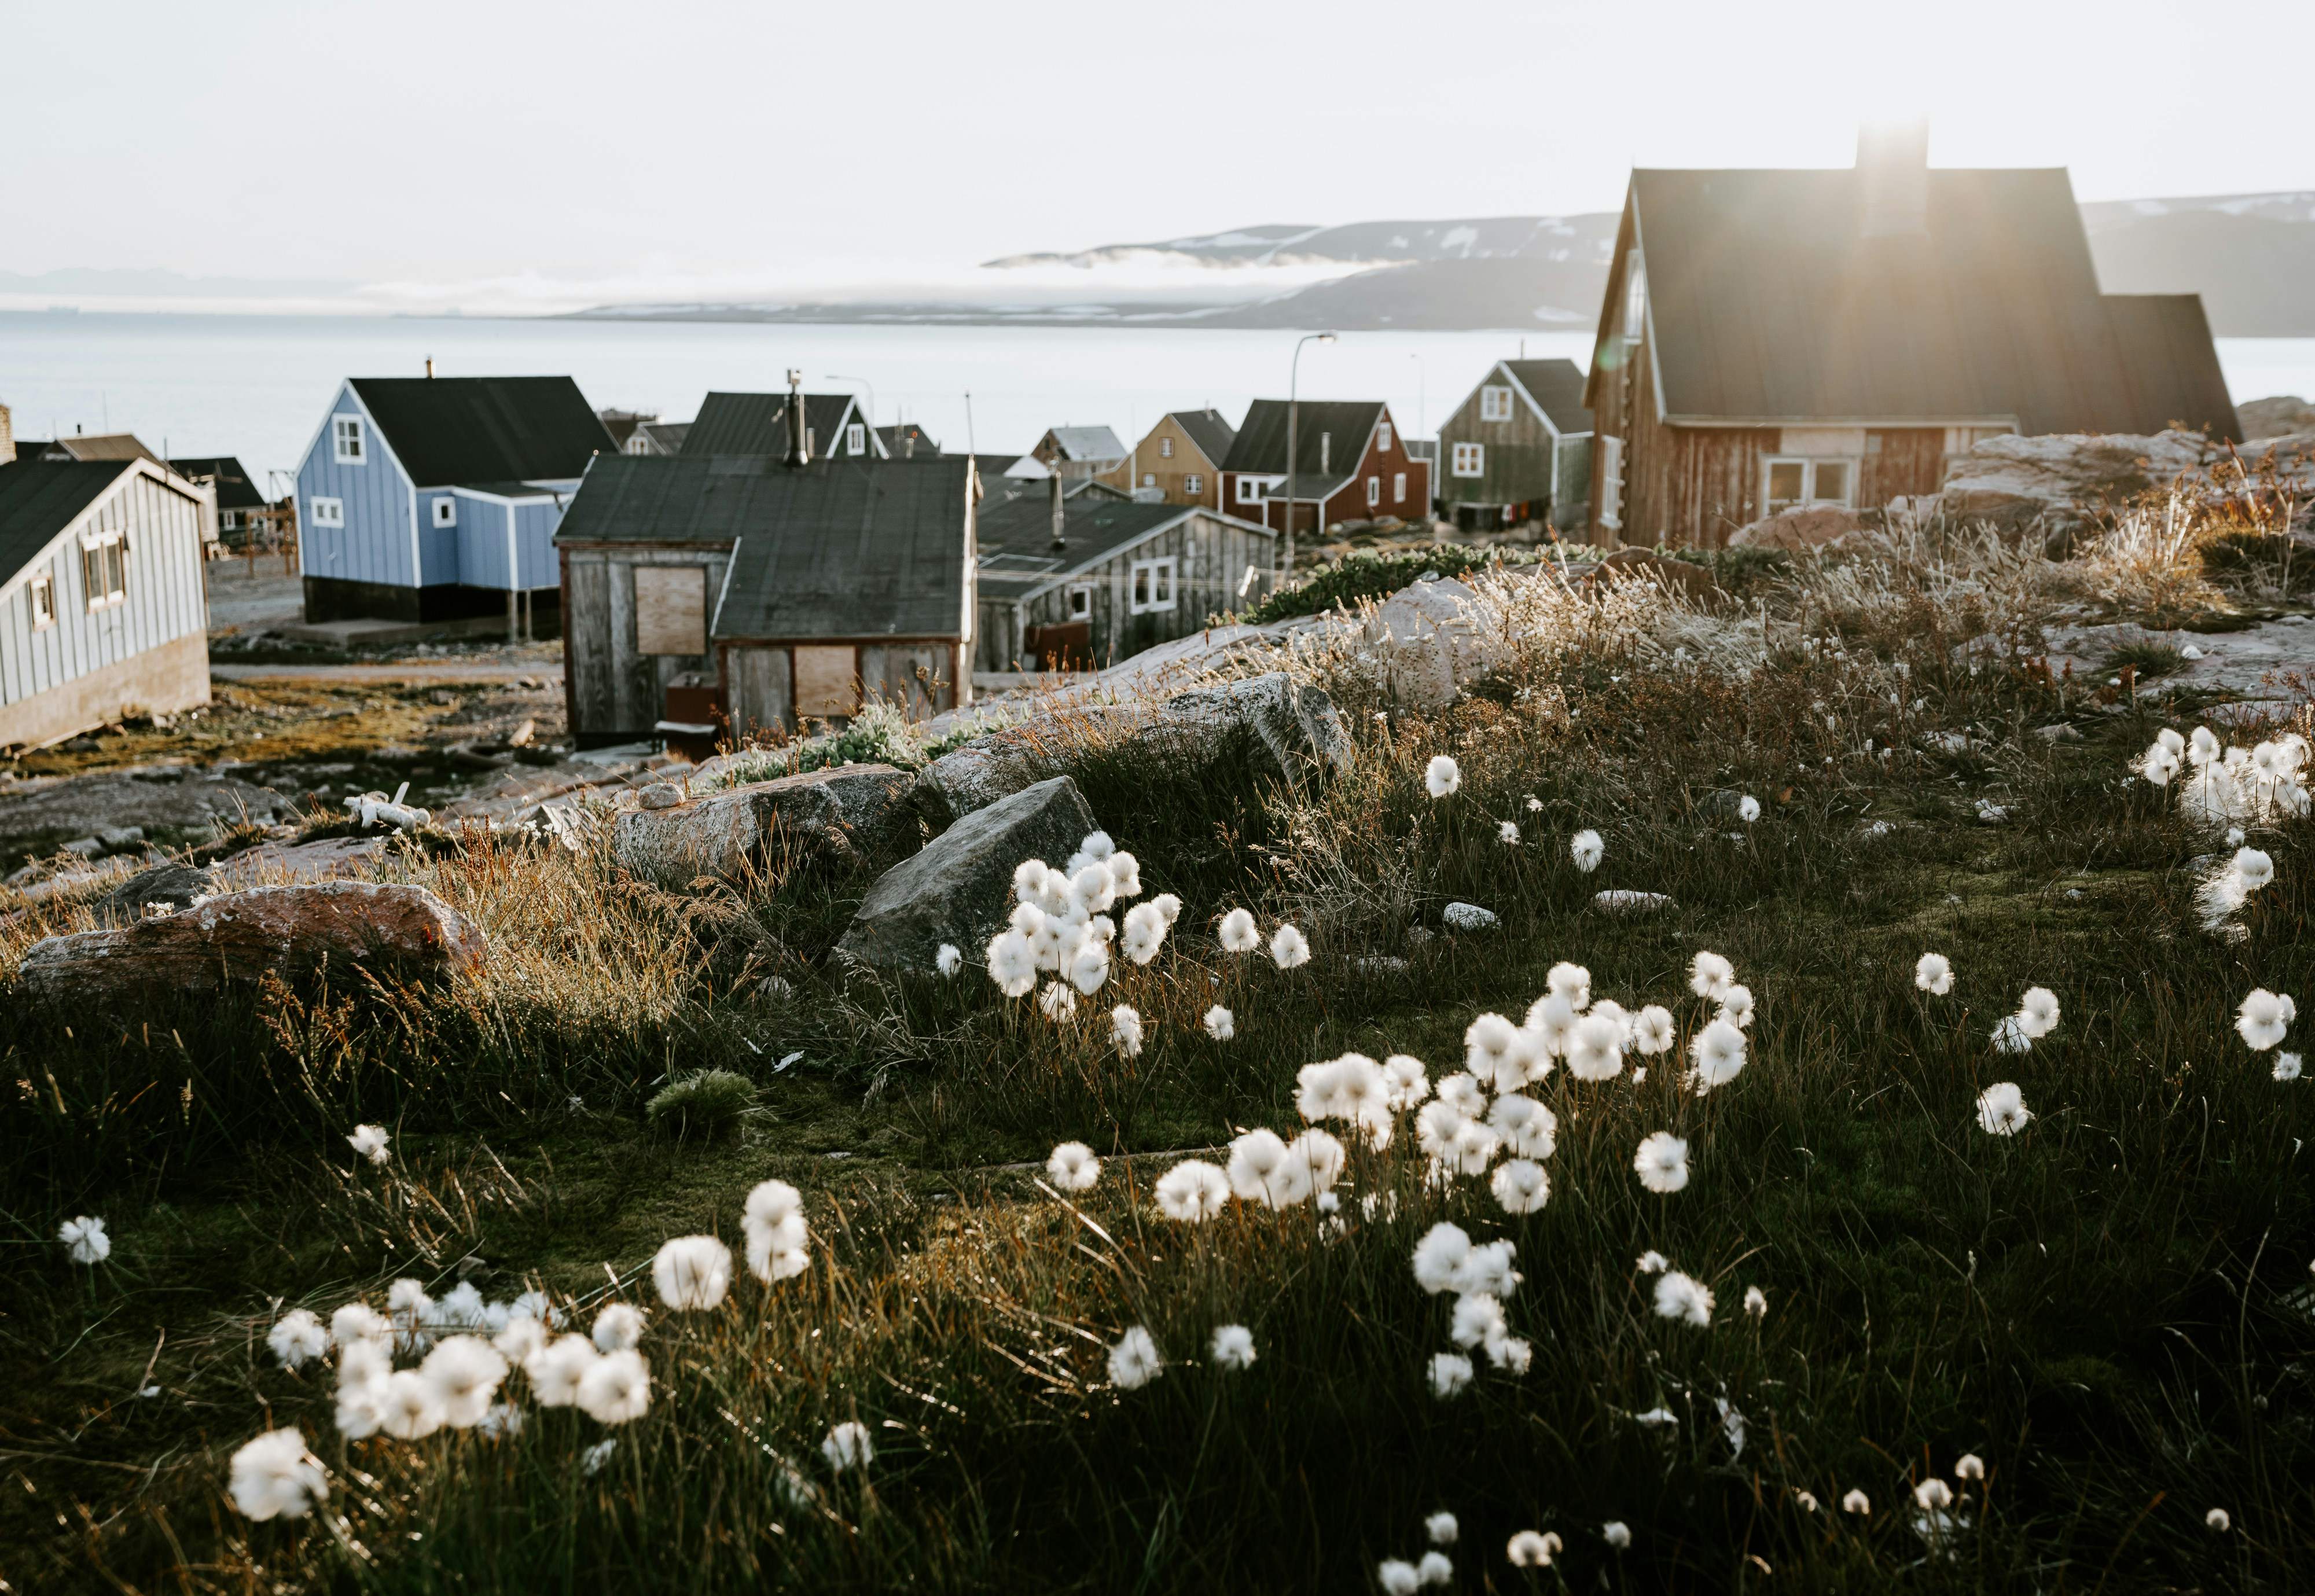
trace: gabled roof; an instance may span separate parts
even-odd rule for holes
[[[482,482],[576,479],[584,473],[591,456],[614,451],[610,437],[570,377],[350,378],[349,383],[415,485],[429,487]]]
[[[1370,437],[1388,408],[1382,402],[1305,401],[1294,405],[1297,461],[1291,495],[1299,500],[1329,496],[1354,474]],[[1222,467],[1227,471],[1279,474],[1285,474],[1290,406],[1287,401],[1257,399],[1252,403]],[[1329,435],[1333,440],[1330,452],[1321,439]],[[1325,471],[1321,470],[1322,451],[1326,455]]]
[[[785,456],[787,447],[785,421],[788,395],[784,393],[709,392],[682,443],[682,453],[687,456],[739,455]],[[829,457],[840,440],[841,430],[853,416],[856,398],[850,394],[814,395],[804,395],[806,427],[812,434],[814,457]]]
[[[1210,409],[1169,412],[1169,417],[1217,469],[1228,458],[1236,438],[1236,431],[1219,412]]]
[[[1509,359],[1499,363],[1563,437],[1587,435],[1594,430],[1593,417],[1584,403],[1585,371],[1571,359]]]
[[[624,449],[629,439],[641,425],[658,421],[659,417],[653,412],[640,412],[608,407],[597,412],[616,448]]]
[[[263,508],[268,502],[235,457],[228,457],[173,458],[167,464],[182,476],[195,482],[207,481],[214,487],[217,508],[221,510]]]
[[[1102,426],[1067,426],[1050,429],[1044,438],[1051,441],[1063,459],[1073,462],[1123,459],[1130,452],[1110,427]]]
[[[0,467],[0,583],[10,582],[59,534],[137,467],[133,460],[62,461],[22,459]]]
[[[737,545],[711,634],[719,641],[897,636],[958,637],[964,627],[966,528],[973,466],[961,458],[819,460],[795,470],[766,455],[657,457],[605,455],[596,460],[555,534],[556,545],[612,543]]]
[[[141,458],[158,461],[158,457],[132,433],[78,435],[59,439],[47,445],[44,452],[77,461],[117,461]]]
[[[637,430],[652,442],[657,452],[662,455],[673,455],[680,452],[691,426],[690,422],[670,422],[650,421],[640,424]]]
[[[2101,296],[2071,186],[2064,170],[1928,170],[1925,232],[1867,238],[1859,224],[1862,180],[1853,168],[1824,171],[1636,171],[1624,226],[1635,229],[1645,268],[1650,333],[1667,419],[1702,422],[1840,421],[1867,423],[2012,418],[2023,432],[2153,432],[2176,421],[2231,439],[2237,421],[2198,304],[2192,296],[2137,304]],[[1610,314],[1622,288],[1619,273],[1610,283]]]
[[[939,453],[938,446],[916,422],[903,422],[877,427],[874,430],[889,454],[897,457],[910,452],[907,446],[912,439],[914,456],[936,455]]]

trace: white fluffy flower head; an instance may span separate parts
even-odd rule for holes
[[[1129,1328],[1110,1351],[1106,1363],[1111,1382],[1122,1389],[1137,1389],[1160,1375],[1164,1363],[1152,1336],[1147,1328],[1138,1325]]]
[[[1046,1166],[1047,1175],[1056,1190],[1076,1193],[1091,1189],[1100,1177],[1100,1162],[1088,1145],[1077,1141],[1060,1143],[1053,1148]]]
[[[2033,1116],[2024,1104],[2020,1089],[2015,1083],[2003,1082],[1989,1086],[1977,1100],[1977,1117],[1982,1128],[1990,1134],[2004,1137],[2014,1136],[2025,1128]]]
[[[718,1238],[704,1234],[674,1238],[664,1244],[653,1259],[652,1280],[662,1302],[671,1308],[688,1311],[712,1310],[723,1301],[730,1285],[732,1260],[729,1247]]]
[[[1641,1141],[1635,1156],[1634,1167],[1644,1186],[1658,1194],[1673,1194],[1687,1186],[1690,1177],[1687,1141],[1666,1131],[1657,1131]]]
[[[1447,755],[1438,755],[1429,760],[1425,772],[1426,788],[1433,799],[1442,799],[1457,792],[1461,783],[1461,773],[1456,760]]]

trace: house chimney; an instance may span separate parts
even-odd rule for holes
[[[1066,549],[1065,523],[1065,492],[1063,482],[1057,470],[1050,475],[1050,490],[1051,548],[1056,551]]]
[[[811,439],[806,429],[803,397],[801,392],[801,370],[792,368],[787,373],[791,399],[787,407],[788,438],[785,464],[793,469],[808,464],[811,458]]]
[[[1331,432],[1321,432],[1321,448],[1320,474],[1323,479],[1330,474]]]
[[[1928,129],[1926,120],[1917,118],[1896,121],[1865,123],[1859,129],[1856,169],[1858,177],[1860,230],[1865,238],[1919,236],[1927,235],[1927,181]]]
[[[425,359],[424,364],[425,375],[427,378],[431,379],[436,376],[434,359],[430,356]]]
[[[4,466],[13,462],[16,457],[11,412],[4,403],[0,403],[0,466]]]

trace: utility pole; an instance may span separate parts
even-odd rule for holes
[[[1314,341],[1332,343],[1337,340],[1336,332],[1330,331],[1308,334],[1298,341],[1290,369],[1289,430],[1286,472],[1285,582],[1292,582],[1296,554],[1295,496],[1297,472],[1299,383],[1299,359],[1304,345]]]

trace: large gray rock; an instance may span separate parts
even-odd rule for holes
[[[1158,725],[1185,732],[1204,732],[1201,747],[1219,752],[1222,734],[1241,726],[1252,732],[1281,774],[1292,776],[1340,775],[1350,768],[1355,751],[1337,710],[1323,688],[1297,683],[1282,671],[1173,696],[1161,705]]]
[[[1071,778],[1058,776],[1038,782],[971,811],[874,884],[838,947],[839,954],[878,969],[929,971],[944,941],[974,954],[1004,926],[1012,902],[1014,870],[1033,856],[1059,865],[1096,826],[1087,805]]]
[[[165,863],[136,873],[93,905],[96,920],[102,927],[136,925],[155,912],[174,912],[189,908],[199,899],[215,894],[220,884],[212,871],[174,863]]]
[[[109,772],[17,782],[0,791],[0,847],[47,836],[75,838],[117,829],[141,828],[147,835],[160,830],[202,831],[214,825],[274,821],[294,807],[282,794],[229,776],[213,776],[179,767],[154,767],[133,772]]]
[[[1947,515],[2015,529],[2039,519],[2059,526],[2076,524],[2099,511],[2183,478],[2197,478],[2222,452],[2198,435],[2176,430],[2149,436],[2120,434],[2000,435],[1982,440],[1949,463],[1937,504]]]
[[[909,793],[911,778],[891,766],[867,764],[827,768],[712,792],[667,807],[630,809],[617,815],[614,831],[615,856],[631,871],[664,881],[685,882],[705,875],[725,881],[738,881],[789,854],[847,859],[874,849],[890,833]]]
[[[1856,510],[1840,506],[1794,508],[1748,524],[1728,536],[1727,546],[1734,548],[1759,548],[1794,552],[1826,547],[1868,529],[1866,517]]]
[[[326,838],[308,842],[267,841],[219,860],[211,867],[225,886],[236,889],[340,878],[362,879],[374,875],[379,864],[386,858],[389,838],[382,834],[370,836]]]
[[[482,933],[430,891],[420,886],[332,882],[264,888],[216,897],[175,913],[126,927],[44,938],[28,950],[20,968],[17,989],[27,998],[56,1001],[102,1002],[205,990],[274,973],[294,973],[326,961],[348,961],[403,975],[440,974],[478,967],[488,951]]]
[[[2235,409],[2244,437],[2254,444],[2298,433],[2315,434],[2315,404],[2294,395],[2267,397],[2239,403]]]

